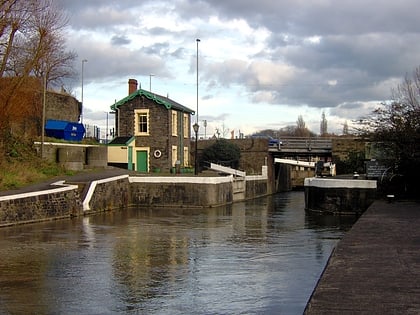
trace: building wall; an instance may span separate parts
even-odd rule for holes
[[[130,136],[134,135],[135,125],[134,127],[135,119],[134,113],[135,109],[149,109],[149,135],[145,136],[136,136],[135,141],[135,149],[141,148],[149,148],[149,170],[158,169],[168,172],[173,167],[172,160],[180,160],[182,165],[184,164],[183,154],[184,147],[188,147],[188,151],[190,151],[190,134],[184,135],[183,130],[183,113],[179,111],[177,116],[178,134],[177,136],[172,135],[172,110],[167,108],[163,105],[158,104],[144,96],[139,96],[119,107],[118,112],[119,136]],[[176,159],[172,159],[172,146],[178,147]],[[155,153],[157,149],[162,154],[156,158]],[[190,115],[188,115],[188,126],[190,123]]]

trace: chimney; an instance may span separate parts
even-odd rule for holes
[[[137,89],[138,84],[136,79],[129,79],[128,82],[128,93],[129,95],[138,90]]]

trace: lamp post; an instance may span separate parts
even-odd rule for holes
[[[197,148],[198,150],[198,134],[199,126],[196,122],[193,126],[193,129],[195,133],[195,163],[194,174],[197,175],[198,173],[197,157],[198,155]]]
[[[198,173],[198,166],[197,162],[198,154],[198,133],[199,129],[198,120],[198,45],[200,41],[200,39],[196,39],[197,50],[196,51],[196,61],[197,75],[196,80],[197,78],[196,91],[197,96],[196,113],[196,121],[193,127],[195,134],[195,165],[194,172],[196,176]]]
[[[151,93],[151,79],[153,75],[154,77],[154,74],[149,74],[149,90]]]
[[[42,120],[41,139],[41,158],[44,158],[44,146],[45,134],[45,130],[46,110],[46,92],[47,84],[46,75],[47,74],[43,73],[43,80],[42,78],[43,84],[43,92],[42,111]]]
[[[87,59],[83,59],[82,61],[82,65],[81,82],[81,104],[82,102],[81,111],[81,122],[83,125],[83,105],[84,107],[83,98],[84,81],[84,63],[88,61]]]

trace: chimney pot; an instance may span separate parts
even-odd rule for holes
[[[138,83],[136,79],[129,79],[128,82],[128,95],[129,95],[135,92],[138,88],[137,89]]]

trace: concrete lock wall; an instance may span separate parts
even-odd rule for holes
[[[86,159],[87,167],[92,168],[104,168],[106,167],[108,162],[107,159],[107,147],[103,146],[88,146],[90,147],[86,147]]]
[[[203,178],[175,178],[171,177],[147,178],[136,177],[130,178],[131,186],[131,201],[134,205],[141,206],[174,206],[207,207],[225,204],[233,202],[233,194],[232,177],[227,177],[219,178],[215,177]]]
[[[254,198],[257,197],[267,195],[267,180],[262,179],[260,180],[247,180],[246,183],[246,194],[245,192],[246,199]]]
[[[84,169],[83,168],[85,159],[85,155],[84,148],[80,147],[76,146],[78,147],[61,147],[57,149],[57,154],[58,160],[57,158],[58,163],[66,169],[69,170],[79,171]]]
[[[90,145],[66,143],[45,142],[43,146],[43,158],[48,161],[59,164],[61,166],[69,170],[73,170],[77,171],[82,170],[85,168],[106,168],[108,163],[107,151],[107,147],[100,145]],[[38,152],[41,150],[41,142],[34,142]]]
[[[339,179],[306,178],[304,187],[305,195],[305,207],[306,211],[320,213],[344,215],[349,214],[361,214],[372,204],[376,196],[376,181],[370,180],[357,180],[351,179],[347,180]]]

